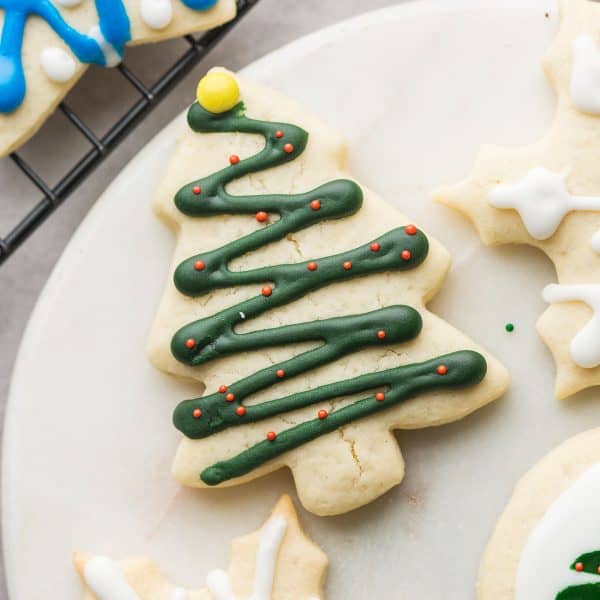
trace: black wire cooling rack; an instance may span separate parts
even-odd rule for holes
[[[132,130],[205,55],[220,41],[259,0],[237,0],[237,15],[234,20],[199,36],[188,35],[184,37],[188,47],[183,53],[152,86],[147,86],[128,68],[123,63],[117,67],[120,73],[135,89],[140,97],[126,113],[100,138],[64,101],[60,104],[59,108],[73,126],[93,145],[53,187],[49,186],[38,172],[15,151],[9,157],[43,195],[42,199],[29,211],[7,235],[0,237],[0,265],[45,221],[49,215],[69,197],[72,193],[104,160]]]

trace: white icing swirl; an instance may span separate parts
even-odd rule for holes
[[[173,9],[171,0],[140,0],[140,14],[143,21],[149,27],[156,30],[161,30],[165,28],[171,23],[173,16]]]
[[[571,357],[576,364],[584,368],[593,368],[600,365],[600,285],[596,284],[562,285],[552,284],[545,287],[542,296],[547,303],[559,303],[573,301],[579,301],[588,305],[594,312],[593,317],[573,339],[570,348]]]
[[[66,83],[74,76],[76,69],[76,63],[73,57],[63,49],[54,47],[50,47],[43,50],[40,57],[41,66],[50,80],[59,83]]]
[[[58,4],[64,7],[68,7],[68,8],[76,6],[80,4],[82,0],[55,0]]]
[[[596,464],[587,470],[573,485],[557,498],[546,512],[530,536],[522,552],[518,566],[515,584],[515,600],[549,600],[555,598],[559,592],[569,586],[600,582],[598,575],[574,572],[570,567],[577,557],[584,553],[600,549],[600,521],[597,517],[597,507],[600,494],[600,464]]]
[[[118,565],[109,558],[102,556],[97,556],[88,561],[84,570],[84,579],[89,588],[99,600],[140,600],[135,591],[130,587]]]
[[[172,600],[187,600],[188,596],[186,590],[182,588],[178,587],[173,590]]]
[[[600,49],[592,37],[586,34],[580,34],[572,43],[573,62],[570,89],[572,101],[580,111],[594,115],[600,115]]]

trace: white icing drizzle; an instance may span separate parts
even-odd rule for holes
[[[525,178],[515,184],[502,184],[493,189],[488,196],[488,202],[496,208],[513,209],[518,212],[528,233],[535,239],[540,240],[548,239],[555,233],[564,217],[570,212],[576,210],[600,211],[600,196],[573,196],[568,192],[565,181],[565,174],[556,174],[544,168],[535,168],[528,173]]]
[[[574,572],[570,566],[580,554],[600,549],[600,521],[597,517],[598,499],[600,495],[600,464],[596,464],[584,472],[580,478],[553,502],[530,536],[522,552],[517,570],[515,585],[515,600],[546,600],[555,598],[561,590],[572,585],[580,585],[590,582],[599,583],[598,575]]]
[[[580,34],[572,43],[573,62],[570,89],[572,101],[580,111],[594,115],[600,115],[600,48],[589,34]]]
[[[600,284],[561,285],[552,284],[545,287],[543,291],[543,297],[546,302],[555,303],[574,301],[585,302],[594,312],[593,317],[574,338],[571,343],[570,350],[571,357],[576,364],[584,368],[592,368],[600,365]]]
[[[232,590],[228,574],[224,571],[220,569],[216,569],[210,572],[209,572],[206,578],[206,583],[209,590],[216,600],[236,600]]]
[[[253,592],[249,600],[270,600],[278,552],[287,528],[287,521],[281,516],[277,515],[271,518],[265,526],[261,536],[256,559],[255,574],[253,585]],[[237,600],[232,590],[230,581],[227,572],[220,570],[214,570],[209,573],[206,580],[207,586],[216,600]]]
[[[102,556],[97,556],[88,561],[84,570],[84,578],[86,583],[98,600],[140,600],[135,591],[130,587],[118,565],[109,558]]]
[[[151,28],[157,30],[162,30],[170,24],[173,16],[173,9],[171,0],[140,0],[140,12],[143,22]]]
[[[72,7],[76,6],[81,3],[81,0],[55,0],[58,4],[64,7]]]
[[[174,589],[173,593],[172,600],[187,600],[188,595],[185,589],[178,587]]]
[[[106,65],[108,67],[114,67],[121,63],[122,57],[116,49],[107,41],[102,32],[99,25],[95,25],[89,30],[88,35],[96,41],[100,47],[105,57]]]
[[[73,57],[63,49],[54,47],[50,47],[43,50],[40,57],[40,61],[43,69],[50,80],[59,83],[64,83],[68,81],[74,76],[76,69],[76,63]]]

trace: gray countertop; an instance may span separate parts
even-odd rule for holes
[[[303,35],[363,12],[399,3],[395,0],[262,0],[226,38],[154,111],[105,162],[71,197],[0,269],[0,419],[4,412],[11,374],[19,344],[31,312],[47,278],[74,231],[111,180],[146,143],[189,103],[197,80],[208,68],[216,64],[238,69],[273,50]],[[116,118],[127,102],[130,92],[120,84],[115,89],[116,75],[91,68],[68,98],[69,104],[99,131]],[[23,155],[52,182],[64,172],[84,147],[81,140],[71,134],[63,115],[55,115],[23,150]],[[0,232],[6,233],[32,204],[39,199],[39,194],[32,194],[30,185],[8,159],[0,160]],[[126,62],[150,82],[169,64],[169,59],[181,52],[180,41],[131,49]],[[1,586],[0,599],[8,596]],[[59,146],[55,140],[66,138]]]

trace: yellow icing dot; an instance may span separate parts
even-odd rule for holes
[[[238,84],[235,78],[228,73],[220,71],[210,72],[200,80],[197,89],[197,99],[199,104],[206,110],[213,113],[222,113],[231,109],[239,102],[240,96],[240,92]]]

